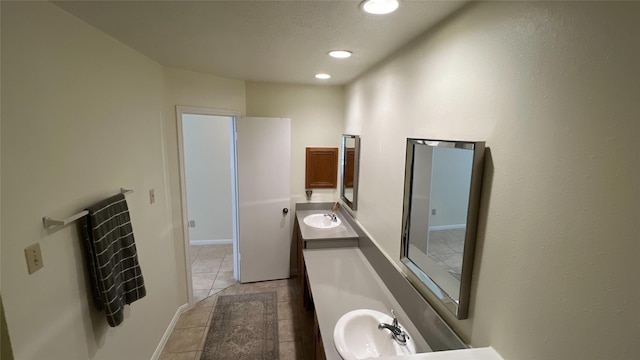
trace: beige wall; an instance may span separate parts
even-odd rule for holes
[[[459,322],[438,305],[438,309],[472,346],[493,345],[505,359],[633,359],[639,354],[640,290],[636,276],[640,271],[640,221],[640,158],[637,145],[640,134],[639,108],[640,80],[640,3],[590,2],[491,2],[470,5],[350,85],[347,91],[346,131],[362,135],[360,199],[357,217],[385,252],[397,262],[399,256],[405,141],[406,137],[486,140],[487,150],[478,245],[471,298],[470,318]]]
[[[232,201],[231,142],[232,118],[228,116],[219,116],[184,114],[182,124],[184,164],[188,217],[189,221],[195,221],[195,227],[189,227],[189,238],[190,242],[206,240],[229,241],[233,238]]]
[[[2,230],[2,297],[15,357],[21,359],[150,359],[178,306],[185,302],[175,290],[182,281],[176,277],[176,264],[164,164],[162,135],[163,73],[161,66],[75,18],[47,2],[12,3],[2,2],[2,9]],[[64,218],[80,211],[91,203],[119,192],[120,187],[133,189],[134,193],[127,197],[132,219],[140,263],[148,295],[127,308],[123,324],[117,328],[109,328],[103,315],[94,310],[86,276],[83,251],[76,224],[49,231],[42,228],[42,216]],[[30,276],[27,271],[23,248],[37,242],[41,245],[44,267]],[[155,189],[156,203],[149,205],[148,189]]]
[[[307,201],[305,193],[305,147],[340,147],[341,137],[344,121],[344,88],[336,86],[323,86],[297,85],[251,82],[247,82],[246,86],[247,96],[247,115],[261,117],[276,117],[291,118],[291,188],[292,204]],[[314,189],[311,201],[336,201],[339,197],[338,189]]]

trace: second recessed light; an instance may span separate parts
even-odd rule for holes
[[[368,13],[376,15],[382,15],[391,13],[395,11],[399,6],[398,0],[364,0],[361,4],[363,10]]]
[[[343,58],[347,58],[351,57],[352,53],[351,51],[345,50],[333,50],[328,53],[331,57],[343,59]]]
[[[315,75],[315,77],[318,79],[324,80],[332,78],[331,77],[331,75],[324,73],[320,73]]]

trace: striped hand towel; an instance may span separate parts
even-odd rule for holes
[[[87,263],[89,269],[95,306],[105,313],[109,325],[114,327],[122,323],[124,305],[129,304],[145,296],[146,291],[140,267],[138,261],[136,248],[126,200],[123,194],[119,194],[102,201],[88,208],[89,214],[83,218],[83,233]]]

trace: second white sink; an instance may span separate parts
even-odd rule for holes
[[[336,218],[336,221],[332,221],[331,217],[322,213],[317,213],[319,214],[314,214],[306,216],[302,221],[307,225],[316,228],[322,229],[326,229],[333,228],[339,226],[341,222],[340,218]]]
[[[390,316],[378,311],[367,309],[358,309],[345,314],[338,320],[334,329],[334,343],[338,352],[343,359],[348,360],[354,360],[372,358],[384,356],[391,356],[415,354],[416,352],[415,342],[409,337],[405,345],[398,344],[391,336],[389,331],[385,329],[379,330],[377,326],[381,323],[391,324],[394,319]],[[401,329],[406,330],[400,323]]]

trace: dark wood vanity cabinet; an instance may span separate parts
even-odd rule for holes
[[[306,311],[313,311],[313,337],[312,360],[326,360],[326,356],[324,350],[316,313],[314,307],[313,300],[306,269],[303,255],[304,243],[299,227],[296,223],[297,263],[297,271],[299,284],[300,298],[302,302],[302,308]]]
[[[303,246],[304,242],[303,242],[299,227],[296,226],[296,230],[297,236],[296,234],[297,262],[297,268],[296,266],[297,271],[298,283],[300,299],[303,299],[303,305],[305,305],[304,303],[306,288],[306,273],[304,264],[303,251]]]
[[[308,283],[308,278],[305,265],[304,263],[303,250],[305,246],[300,230],[298,226],[296,226],[297,238],[297,271],[299,284],[299,291],[300,299],[302,299],[302,304],[304,309],[309,310],[313,309],[313,306],[310,293],[310,289]]]
[[[313,339],[314,347],[314,360],[326,360],[326,356],[324,350],[321,334],[319,328],[317,317],[317,315],[314,311],[314,341]]]

